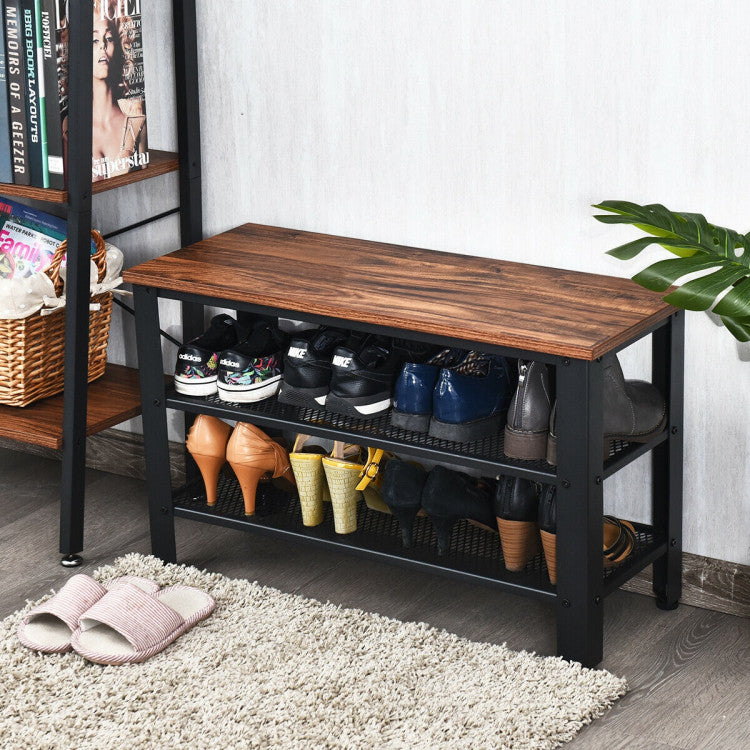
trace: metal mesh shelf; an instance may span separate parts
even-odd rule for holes
[[[220,400],[217,396],[197,397],[183,396],[170,389],[167,394],[167,406],[187,411],[208,413],[226,419],[253,421],[262,426],[306,432],[336,439],[344,435],[361,444],[383,447],[398,452],[399,450],[439,462],[452,462],[482,471],[488,475],[495,475],[503,471],[525,477],[533,481],[552,483],[556,481],[556,468],[543,460],[515,460],[504,455],[504,431],[480,440],[463,443],[434,438],[425,433],[412,431],[393,426],[388,413],[372,419],[359,419],[341,415],[322,409],[311,409],[279,403],[275,397],[253,404],[236,404]],[[605,477],[626,463],[630,454],[634,458],[652,447],[616,441],[605,462]]]
[[[299,503],[296,496],[276,489],[271,482],[262,482],[258,488],[255,516],[246,517],[240,488],[230,469],[225,468],[220,477],[216,507],[208,508],[201,483],[182,488],[174,495],[175,515],[231,527],[285,535],[369,556],[492,584],[529,595],[548,599],[555,597],[555,587],[550,583],[544,557],[541,550],[520,573],[513,573],[505,569],[499,536],[466,520],[457,521],[452,531],[450,548],[446,556],[438,556],[435,533],[428,517],[418,516],[414,526],[414,547],[408,550],[402,546],[398,523],[391,515],[370,509],[361,501],[358,508],[357,530],[351,534],[341,535],[334,533],[331,505],[327,503],[323,522],[317,527],[303,527]],[[636,548],[623,566],[604,571],[605,593],[609,593],[664,551],[664,543],[656,538],[651,527],[637,525]]]

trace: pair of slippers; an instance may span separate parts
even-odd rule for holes
[[[100,664],[117,665],[142,662],[159,652],[195,624],[211,614],[215,606],[213,598],[199,589],[182,585],[174,585],[160,589],[153,581],[135,576],[120,577],[103,586],[88,575],[76,574],[53,596],[30,611],[19,627],[18,636],[21,643],[31,649],[47,653],[63,653],[73,650],[89,660]]]

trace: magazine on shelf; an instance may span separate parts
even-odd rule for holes
[[[67,225],[64,219],[25,205],[4,196],[0,196],[0,278],[13,278],[28,276],[43,270],[49,266],[56,249],[66,237]],[[91,241],[91,253],[96,252],[96,245]]]
[[[94,48],[92,160],[92,181],[99,181],[145,168],[148,164],[145,94],[140,0],[94,0]],[[106,120],[108,128],[100,126]],[[114,121],[115,133],[111,132]]]
[[[23,278],[44,270],[50,265],[56,249],[65,236],[65,221],[27,207],[0,196],[0,278]]]
[[[13,169],[13,183],[20,185],[30,185],[30,173],[25,95],[26,81],[24,65],[22,30],[20,8],[20,0],[4,0],[3,4],[4,8],[3,19],[5,26],[7,85],[9,104],[11,158]]]

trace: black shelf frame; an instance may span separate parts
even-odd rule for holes
[[[669,419],[666,431],[647,445],[619,444],[607,459],[603,456],[603,367],[601,358],[589,361],[385,327],[327,316],[316,316],[235,300],[137,285],[134,290],[153,554],[171,563],[177,560],[174,526],[175,516],[303,541],[447,575],[456,579],[478,581],[521,594],[553,601],[556,608],[558,654],[591,667],[603,656],[603,598],[652,562],[657,605],[669,609],[678,605],[681,576],[682,430],[684,314],[680,311],[619,346],[618,350],[649,334],[652,338],[652,380],[667,397]],[[434,440],[420,434],[389,427],[387,417],[371,420],[352,420],[321,410],[307,410],[279,404],[274,398],[251,406],[182,396],[165,386],[158,329],[158,298],[178,299],[199,309],[205,303],[257,315],[277,315],[331,325],[547,362],[556,366],[558,454],[557,471],[542,462],[513,461],[502,456],[502,437],[467,445]],[[463,561],[458,564],[427,551],[409,553],[392,545],[393,530],[375,537],[364,534],[342,537],[326,529],[305,529],[296,519],[281,515],[246,519],[234,500],[212,511],[199,501],[195,473],[187,474],[190,491],[174,494],[170,479],[166,419],[166,408],[181,410],[187,414],[205,413],[231,420],[250,421],[266,428],[287,429],[328,437],[356,437],[359,442],[425,458],[474,468],[493,476],[505,472],[558,486],[557,553],[557,585],[552,587],[542,574],[543,564],[515,580],[496,559],[491,571]],[[639,525],[636,552],[619,568],[602,572],[603,487],[605,478],[648,451],[652,457],[652,526]]]
[[[93,16],[90,3],[73,1],[69,6],[69,66],[67,191],[69,200],[63,206],[67,223],[68,257],[64,374],[59,546],[64,565],[77,566],[82,562],[78,555],[83,549],[87,413],[89,309],[89,254],[92,219],[92,187],[91,170],[92,136],[91,85],[93,72],[91,50]],[[196,20],[195,0],[172,0],[178,117],[177,124],[180,166],[179,207],[147,218],[119,230],[117,234],[157,221],[178,211],[181,217],[181,245],[194,242],[202,238],[201,189]],[[50,191],[50,201],[35,196],[36,201],[49,204],[52,210],[60,204],[54,196],[60,191]]]

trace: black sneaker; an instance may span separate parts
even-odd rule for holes
[[[348,416],[363,418],[372,418],[384,413],[390,408],[393,385],[399,366],[399,360],[394,353],[389,339],[376,336],[368,336],[357,350],[347,346],[338,347],[334,350],[331,365],[332,373],[330,391],[326,403],[327,410]]]
[[[180,347],[178,351],[174,378],[175,390],[180,394],[192,396],[206,396],[216,393],[219,352],[234,345],[247,334],[245,330],[234,318],[227,314],[220,314],[213,318],[207,331]]]
[[[346,342],[346,333],[333,327],[317,331],[311,331],[293,338],[284,356],[284,375],[277,401],[306,408],[319,409],[325,405],[330,386],[331,374],[331,359],[334,349]]]
[[[275,395],[281,383],[283,363],[283,353],[288,339],[276,326],[265,321],[258,321],[249,337],[232,347],[221,352],[219,356],[218,379],[218,395],[220,399],[237,403],[248,403],[260,401]]]

